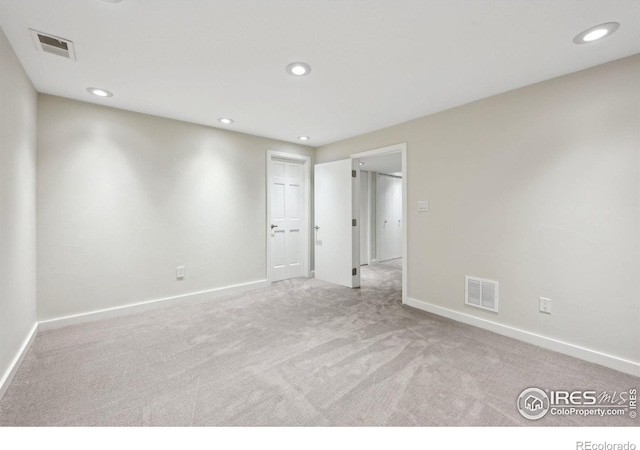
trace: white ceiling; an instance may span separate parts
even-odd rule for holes
[[[308,145],[317,146],[398,123],[512,89],[628,56],[640,52],[640,0],[127,0],[114,4],[99,0],[0,0],[0,24],[38,91],[131,110],[290,141],[301,135],[311,135]],[[78,57],[76,62],[37,51],[27,29],[31,28],[72,40]],[[573,45],[573,36],[587,28],[610,20],[621,23],[619,31],[602,41],[587,45]],[[295,79],[284,72],[286,64],[301,60],[313,66],[310,76]],[[90,85],[113,91],[113,98],[99,99],[85,91]],[[217,123],[217,117],[232,117],[236,122],[228,127]]]
[[[390,154],[384,154],[370,157],[360,158],[360,162],[365,163],[360,165],[360,170],[364,171],[388,174],[401,175],[402,169],[402,158],[400,153],[394,153]]]

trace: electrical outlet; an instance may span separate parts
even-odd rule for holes
[[[179,279],[183,279],[185,276],[185,267],[183,266],[180,266],[176,267],[176,278]]]
[[[542,313],[551,314],[551,299],[547,298],[540,297],[539,300],[539,311]]]
[[[418,211],[421,212],[427,212],[428,210],[428,201],[418,201]]]

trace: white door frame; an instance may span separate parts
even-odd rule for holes
[[[272,150],[268,150],[266,158],[266,210],[265,231],[267,246],[266,245],[267,282],[271,285],[273,277],[272,273],[273,267],[271,260],[272,243],[270,226],[271,216],[271,198],[272,160],[275,158],[295,161],[301,163],[303,167],[303,192],[302,221],[303,223],[301,229],[302,231],[301,242],[305,244],[302,247],[302,273],[304,277],[310,277],[310,248],[311,244],[310,233],[310,213],[311,203],[310,198],[311,190],[310,186],[311,178],[311,157]]]
[[[407,268],[408,264],[407,258],[408,254],[407,233],[408,201],[407,188],[408,184],[407,175],[407,143],[400,143],[393,145],[353,154],[351,156],[353,163],[353,167],[359,171],[359,162],[360,158],[375,156],[386,154],[400,153],[402,162],[402,303],[406,305],[408,296],[408,272]],[[354,258],[357,258],[357,263],[354,267],[360,267],[359,236],[359,227],[355,227],[356,229],[357,237],[354,241]],[[355,207],[359,209],[358,196],[357,191],[354,196]],[[353,216],[358,218],[359,214]],[[359,182],[357,185],[359,191]]]

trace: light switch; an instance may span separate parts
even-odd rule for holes
[[[418,201],[418,211],[420,212],[424,212],[428,211],[428,201]]]
[[[185,276],[185,267],[183,266],[180,266],[176,267],[176,278],[179,279],[183,279]]]

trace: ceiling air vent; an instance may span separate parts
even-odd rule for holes
[[[31,35],[38,50],[64,57],[72,60],[76,59],[72,41],[62,38],[31,29],[30,28]]]
[[[498,282],[470,276],[465,276],[465,304],[475,307],[495,312],[498,312]]]

